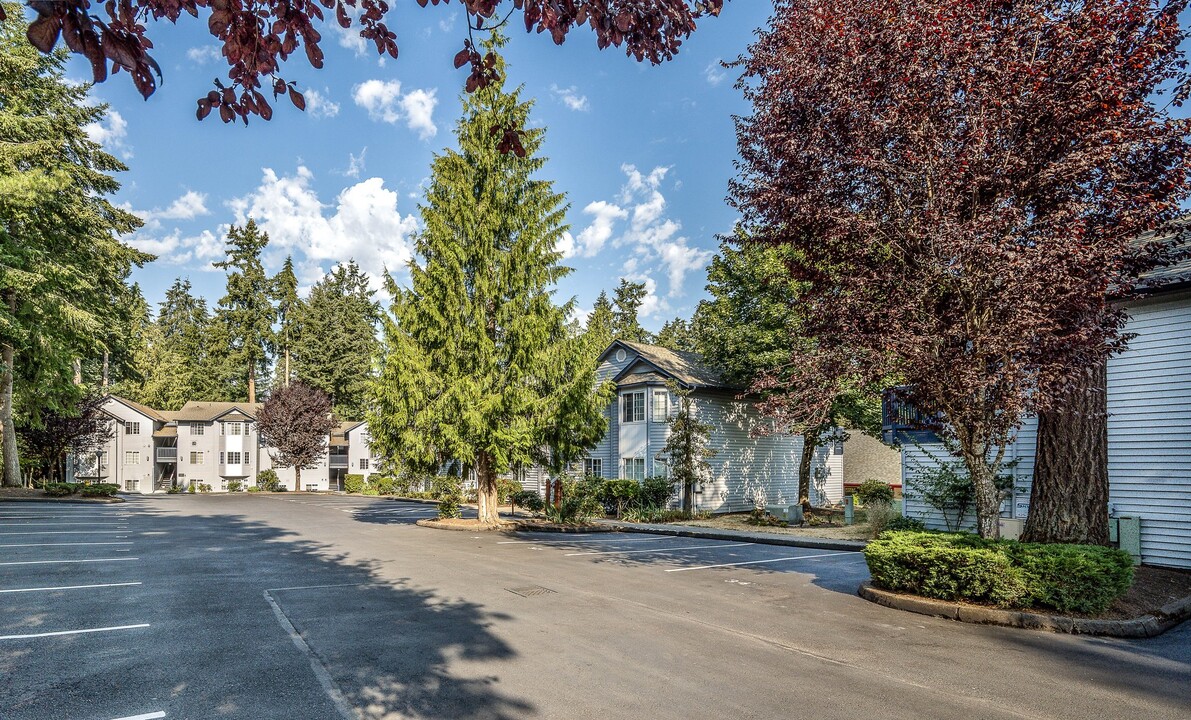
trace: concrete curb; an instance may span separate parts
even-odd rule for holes
[[[489,528],[443,525],[438,524],[435,519],[421,519],[416,521],[415,525],[434,529],[476,532],[487,532],[491,531],[504,532],[542,532],[568,534],[597,532],[595,533],[608,533],[617,532],[613,529],[599,526],[567,526],[555,525],[543,526],[512,520],[503,522],[501,526]]]
[[[81,498],[57,499],[48,497],[0,497],[0,502],[62,504],[115,504],[127,502],[122,498],[116,497],[107,497],[86,499]]]
[[[1169,603],[1156,613],[1125,620],[1102,620],[989,608],[896,593],[874,587],[869,581],[860,585],[858,593],[861,597],[874,603],[895,609],[975,624],[984,624],[1061,633],[1128,638],[1148,638],[1155,637],[1191,618],[1191,596]]]
[[[770,534],[752,533],[729,530],[718,530],[688,526],[676,526],[615,521],[597,521],[598,524],[605,525],[619,531],[663,535],[701,539],[748,542],[760,544],[828,550],[861,552],[867,543],[858,541],[836,540],[817,538],[802,538]]]

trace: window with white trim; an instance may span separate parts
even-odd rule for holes
[[[125,425],[125,435],[140,435],[140,424],[139,420],[134,422],[127,422]]]
[[[238,436],[244,434],[243,429],[243,423],[237,421],[235,422],[227,422],[223,423],[223,435]]]
[[[237,451],[228,451],[227,454],[227,465],[237,465],[241,464],[242,460],[242,453]]]
[[[193,423],[190,427],[190,433],[195,436],[200,436],[204,435],[205,431],[205,425],[200,423]]]
[[[189,455],[189,463],[199,465],[204,464],[204,453],[200,451],[199,452],[191,451]]]
[[[622,478],[643,481],[645,478],[645,458],[622,458]]]
[[[359,461],[359,470],[369,470],[369,459],[365,458],[361,458]]]
[[[219,464],[221,465],[225,464],[225,453],[226,452],[220,451],[219,458]]]
[[[669,418],[669,393],[665,390],[654,390],[652,393],[651,416],[652,422],[659,423],[667,422]]]
[[[140,463],[140,455],[139,451],[125,451],[124,462],[125,465],[135,465]]]
[[[602,458],[585,458],[583,461],[584,476],[603,477],[602,462]]]
[[[642,391],[624,393],[621,397],[622,410],[621,421],[623,423],[643,422],[645,419],[645,393]]]

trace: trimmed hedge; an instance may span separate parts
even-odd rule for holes
[[[43,490],[46,495],[53,497],[61,497],[68,496],[74,493],[80,485],[78,483],[52,482],[45,484]]]
[[[1003,540],[985,540],[971,533],[887,532],[868,544],[864,553],[874,584],[885,589],[916,594],[924,597],[989,604],[1007,608],[1047,607],[1060,611],[1094,614],[1103,612],[1128,591],[1133,579],[1133,561],[1127,553],[1117,549],[1090,545],[1034,544]]]
[[[110,497],[115,496],[118,491],[118,487],[116,484],[104,483],[96,484],[82,485],[79,491],[82,496],[87,497]]]
[[[363,492],[366,484],[364,475],[360,474],[345,474],[343,481],[344,490],[350,494],[358,494]]]

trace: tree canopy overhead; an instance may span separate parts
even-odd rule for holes
[[[90,0],[28,0],[27,4],[38,14],[28,29],[28,41],[47,54],[61,41],[73,52],[90,60],[95,83],[105,81],[110,63],[113,74],[122,70],[130,74],[138,91],[147,99],[155,90],[162,71],[149,52],[154,46],[145,23],[150,20],[178,21],[184,13],[196,18],[206,11],[209,31],[222,45],[222,54],[229,66],[227,83],[216,78],[215,88],[198,100],[200,120],[216,110],[224,123],[254,115],[268,121],[273,110],[264,93],[288,97],[297,108],[305,109],[304,97],[280,75],[283,63],[300,49],[315,69],[323,67],[322,34],[330,14],[341,28],[360,27],[359,36],[373,44],[379,54],[398,58],[397,35],[388,23],[390,3],[379,0],[109,0],[98,15]],[[495,54],[480,54],[471,32],[500,28],[519,10],[527,32],[546,33],[559,45],[575,27],[585,25],[594,32],[598,48],[624,47],[628,55],[655,64],[671,59],[702,17],[719,15],[725,0],[459,0],[468,21],[468,38],[454,60],[455,68],[469,67],[468,93],[495,80]],[[421,7],[449,5],[449,0],[416,0]]]
[[[753,114],[738,119],[739,177],[731,184],[731,198],[755,242],[795,246],[789,267],[804,284],[805,332],[815,344],[792,349],[790,389],[806,419],[829,412],[828,379],[893,369],[911,386],[907,399],[924,412],[946,417],[943,433],[956,441],[976,487],[980,531],[995,536],[1001,496],[994,483],[1004,448],[1025,414],[1042,410],[1087,369],[1122,347],[1123,313],[1109,303],[1109,293],[1129,290],[1140,270],[1162,261],[1160,247],[1131,245],[1130,240],[1175,218],[1188,194],[1189,122],[1170,115],[1187,81],[1178,16],[1187,1],[1113,0],[1029,0],[974,4],[963,0],[781,0],[772,24],[749,49],[740,86],[753,106]]]

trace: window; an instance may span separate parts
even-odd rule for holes
[[[124,464],[127,465],[135,465],[140,463],[139,451],[125,451]]]
[[[242,453],[237,451],[228,451],[227,454],[227,465],[237,465],[241,464],[242,460]]]
[[[125,428],[125,435],[140,435],[140,422],[138,421],[136,422],[130,422],[126,423]]]
[[[359,461],[359,470],[369,470],[369,459],[365,458],[361,458]]]
[[[200,465],[204,463],[204,452],[199,452],[191,451],[189,455],[189,462],[192,464]]]
[[[598,458],[584,458],[583,465],[584,475],[588,476],[599,477],[603,477],[602,463],[602,459]]]
[[[617,362],[624,362],[626,355],[625,351],[622,349],[618,349],[615,356]]]
[[[219,457],[219,464],[223,465],[224,463],[225,465],[225,453],[221,450]]]
[[[205,425],[196,423],[190,425],[191,434],[196,436],[200,436],[204,435],[205,431]]]
[[[319,487],[317,483],[307,483],[305,486],[305,490],[308,492],[315,492],[319,490]]]
[[[645,458],[622,458],[622,477],[625,479],[631,479],[641,481],[645,478]]]
[[[844,441],[835,441],[833,444],[833,455],[844,455]]]
[[[223,424],[223,434],[231,436],[238,436],[243,434],[243,422],[227,422]]]
[[[644,396],[644,392],[630,392],[622,395],[622,416],[621,421],[624,423],[643,422],[645,418]]]
[[[656,423],[666,422],[669,416],[668,401],[668,391],[662,390],[655,390],[652,394],[652,404],[651,411],[652,421]]]

